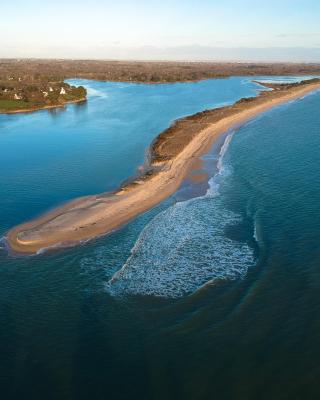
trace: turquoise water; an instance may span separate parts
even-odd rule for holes
[[[1,399],[60,399],[316,399],[319,392],[318,376],[320,303],[319,296],[319,240],[320,224],[317,211],[320,198],[320,179],[317,167],[320,147],[320,97],[319,92],[271,111],[226,136],[222,148],[216,148],[205,157],[206,167],[212,176],[206,194],[178,203],[179,193],[113,234],[78,247],[32,257],[13,257],[3,249],[0,255],[0,375]],[[257,87],[246,78],[237,78],[183,84],[150,86],[112,83],[87,82],[91,99],[85,106],[70,106],[64,111],[35,113],[28,115],[0,116],[0,234],[4,235],[8,228],[75,196],[113,189],[142,163],[148,143],[175,118],[207,108],[234,102],[238,98],[255,94]]]

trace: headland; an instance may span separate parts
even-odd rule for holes
[[[0,75],[0,114],[9,114],[24,113],[47,109],[60,108],[70,103],[78,103],[86,101],[87,93],[85,88],[81,86],[72,86],[56,77],[52,76],[33,75],[23,74],[12,74]]]

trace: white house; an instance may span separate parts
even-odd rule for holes
[[[53,88],[51,87],[49,87],[49,91],[52,92],[53,92]]]
[[[62,95],[65,95],[66,93],[65,89],[62,87],[60,91],[61,96]]]
[[[47,97],[48,96],[48,92],[43,91],[42,94],[43,92],[44,97]]]
[[[14,99],[17,100],[21,100],[22,98],[23,97],[16,95],[18,94],[14,94]]]

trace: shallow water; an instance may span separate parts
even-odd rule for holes
[[[319,297],[319,246],[320,226],[318,211],[320,196],[319,158],[320,94],[314,94],[269,112],[229,135],[221,152],[213,152],[205,157],[212,176],[208,192],[200,197],[177,203],[178,194],[114,233],[78,247],[34,257],[11,257],[3,250],[0,254],[0,336],[1,399],[213,399],[315,399],[319,391],[318,379],[320,302]],[[70,106],[53,114],[46,111],[28,115],[0,116],[0,227],[2,235],[11,226],[75,196],[113,189],[142,163],[147,146],[157,133],[169,125],[174,118],[255,94],[257,87],[245,77],[197,83],[155,86],[90,82],[90,100],[86,106]]]

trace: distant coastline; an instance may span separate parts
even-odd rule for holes
[[[148,159],[144,166],[140,176],[113,193],[107,193],[79,198],[43,215],[39,218],[18,226],[8,232],[7,241],[11,249],[20,253],[31,254],[45,248],[75,244],[109,232],[121,226],[140,214],[153,207],[175,192],[187,175],[196,159],[210,148],[214,141],[227,131],[243,124],[257,115],[266,111],[276,106],[298,98],[320,88],[320,78],[293,84],[267,84],[275,90],[262,92],[257,97],[241,99],[233,105],[206,111],[175,121],[171,127],[160,134],[151,145]]]
[[[160,83],[193,82],[209,79],[226,78],[233,76],[303,76],[310,75],[315,76],[320,75],[320,64],[314,63],[287,63],[236,62],[184,61],[128,61],[88,60],[34,59],[0,59],[0,79],[15,76],[19,77],[26,76],[32,80],[42,77],[61,82],[67,79],[85,79],[103,81],[141,83]]]

